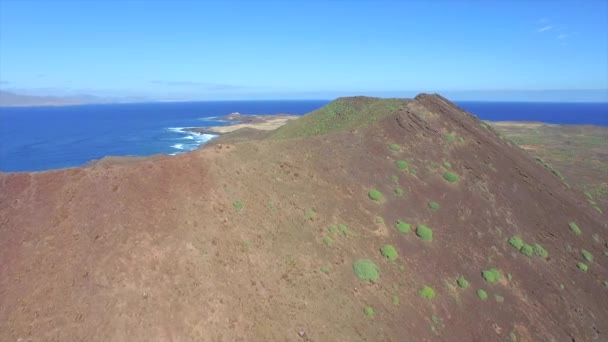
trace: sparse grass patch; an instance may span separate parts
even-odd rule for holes
[[[416,235],[420,237],[422,240],[427,241],[432,241],[433,237],[433,234],[431,229],[425,225],[418,225],[416,229]]]
[[[406,170],[408,168],[408,164],[407,162],[402,160],[398,160],[397,162],[396,160],[396,166],[401,170]]]
[[[533,246],[533,252],[538,256],[543,258],[547,258],[548,257],[548,253],[540,244],[536,243]]]
[[[389,244],[382,246],[380,250],[382,255],[386,258],[392,261],[396,260],[398,256],[398,253],[394,246],[393,246]]]
[[[391,178],[392,182],[397,183],[398,183],[399,179],[398,176],[395,175],[391,175]]]
[[[330,225],[328,228],[329,232],[331,232],[333,234],[337,234],[338,232],[338,227],[335,225]]]
[[[389,147],[391,151],[396,152],[400,151],[401,148],[400,147],[398,144],[394,144],[394,143],[389,146]]]
[[[455,141],[456,139],[455,135],[452,133],[445,135],[445,140],[447,143],[451,143]]]
[[[436,296],[435,292],[433,288],[429,286],[424,286],[423,288],[419,290],[419,296],[424,299],[432,299]]]
[[[383,198],[383,194],[379,191],[376,189],[372,189],[368,191],[368,194],[369,198],[375,201],[381,201]]]
[[[570,230],[577,235],[581,235],[582,233],[581,229],[578,226],[575,222],[570,222],[569,225]]]
[[[593,262],[593,255],[588,251],[584,249],[582,249],[581,252],[582,255],[585,260],[589,262]]]
[[[581,271],[587,272],[588,268],[588,267],[585,263],[581,262],[579,262],[578,261],[577,266]]]
[[[384,219],[382,217],[378,216],[376,216],[375,221],[377,223],[384,223]]]
[[[398,305],[400,303],[400,299],[399,296],[395,295],[392,296],[392,301],[394,305]]]
[[[251,245],[251,241],[249,240],[244,240],[243,243],[244,247],[249,247]]]
[[[399,232],[404,233],[406,233],[410,231],[411,227],[411,225],[407,223],[400,220],[398,220],[396,224],[396,228]]]
[[[487,300],[488,296],[488,295],[486,291],[482,289],[478,289],[477,291],[477,295],[480,299],[484,301]]]
[[[464,277],[460,277],[457,279],[457,283],[459,287],[465,289],[469,287],[469,282]]]
[[[427,205],[428,205],[429,208],[435,211],[440,209],[440,204],[438,202],[434,201],[429,201]]]
[[[492,269],[482,271],[482,276],[484,280],[488,282],[493,283],[500,280],[501,276],[499,271],[497,269],[493,268],[490,268]]]
[[[451,163],[449,161],[445,161],[444,160],[443,165],[446,169],[450,169],[451,167]]]
[[[501,303],[505,302],[504,301],[504,297],[496,294],[494,296],[496,302]]]
[[[509,238],[509,244],[510,244],[514,247],[519,250],[524,246],[524,242],[523,241],[520,237],[516,236]]]
[[[520,250],[521,253],[529,257],[532,256],[532,255],[534,252],[533,246],[532,246],[528,244],[524,244]]]
[[[323,243],[327,246],[331,246],[333,243],[333,239],[331,237],[327,236],[326,235],[323,239]]]
[[[358,259],[353,265],[353,270],[356,275],[360,280],[373,282],[377,281],[380,275],[380,269],[371,260],[367,259]]]
[[[364,309],[364,314],[368,317],[374,317],[375,313],[373,308],[370,306],[366,306]]]
[[[320,268],[321,272],[326,273],[324,274],[329,274],[330,270],[330,267],[327,265],[325,265]]]
[[[414,175],[418,174],[417,173],[417,170],[415,168],[411,168],[413,169],[410,169],[410,173]]]
[[[464,138],[460,137],[458,137],[458,141],[460,144],[464,143]]]
[[[402,196],[403,194],[403,189],[399,187],[394,190],[394,191],[397,196]]]
[[[315,210],[311,209],[307,209],[304,214],[306,219],[309,220],[313,221],[317,218],[317,214]]]
[[[457,182],[459,179],[458,175],[452,172],[445,172],[443,176],[444,179],[451,183]]]
[[[238,212],[245,206],[241,200],[237,200],[232,203],[234,209]]]
[[[347,237],[349,234],[349,230],[347,226],[343,224],[339,224],[338,226],[338,230],[342,233],[343,236]]]

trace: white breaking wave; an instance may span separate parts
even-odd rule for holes
[[[167,129],[168,131],[182,135],[182,136],[176,139],[192,141],[187,143],[184,142],[176,143],[170,146],[173,148],[179,151],[168,154],[170,155],[174,155],[185,152],[194,150],[205,143],[214,138],[218,136],[217,135],[197,133],[198,132],[186,131],[187,127],[172,127]]]

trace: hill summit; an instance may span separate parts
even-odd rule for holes
[[[413,99],[342,98],[268,133],[253,134],[247,129],[229,133],[197,151],[172,157],[161,156],[47,172],[0,174],[0,340],[50,340],[357,341],[430,340],[469,341],[597,341],[608,339],[608,240],[606,215],[590,207],[582,194],[570,188],[561,178],[482,122],[439,95],[422,94]]]

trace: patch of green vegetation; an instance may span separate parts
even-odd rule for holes
[[[438,202],[434,201],[429,201],[427,205],[428,205],[429,208],[435,211],[440,209],[440,204]]]
[[[383,194],[379,191],[376,189],[372,189],[368,191],[368,194],[369,198],[375,201],[381,201],[383,198]]]
[[[501,303],[505,302],[504,301],[504,297],[496,294],[494,296],[496,302]]]
[[[431,229],[425,225],[418,225],[416,228],[416,235],[420,237],[422,240],[427,241],[432,241],[433,237],[433,234]]]
[[[406,100],[400,99],[385,99],[366,97],[351,97],[349,98],[338,98],[327,105],[295,120],[292,120],[278,129],[272,134],[271,138],[278,139],[284,139],[313,136],[342,131],[346,131],[370,125],[389,115],[398,111],[406,105]]]
[[[233,208],[238,212],[245,206],[241,200],[237,200],[232,203]]]
[[[332,238],[328,236],[325,236],[323,239],[323,243],[328,246],[329,246],[333,245],[333,241],[334,242]]]
[[[488,295],[486,291],[482,289],[478,289],[477,291],[477,295],[480,299],[484,301],[487,300],[488,296]]]
[[[518,341],[517,336],[513,331],[509,333],[509,336],[510,342],[516,342]]]
[[[349,230],[347,226],[343,224],[339,224],[338,226],[338,230],[342,233],[343,236],[347,237],[349,234]]]
[[[251,244],[250,240],[245,240],[244,239],[243,244],[245,247],[249,247]]]
[[[375,313],[373,308],[370,306],[366,306],[364,309],[364,313],[366,316],[371,318],[374,317]]]
[[[519,250],[524,246],[524,242],[523,241],[520,237],[516,236],[509,238],[509,244],[510,244],[514,247]]]
[[[582,255],[585,260],[589,262],[593,262],[593,255],[588,251],[584,249],[582,249],[581,252]]]
[[[367,259],[358,259],[353,265],[353,270],[356,275],[360,280],[373,282],[377,281],[380,276],[380,270],[371,260]]]
[[[444,160],[443,165],[446,169],[450,169],[451,167],[451,163],[449,161],[445,161]]]
[[[329,274],[330,270],[330,267],[327,265],[325,265],[320,268],[321,272],[326,273],[324,274]]]
[[[533,252],[538,256],[543,258],[547,258],[548,257],[548,253],[540,244],[536,243],[533,246]]]
[[[304,214],[306,219],[309,220],[313,221],[317,218],[317,214],[315,210],[311,209],[307,209]]]
[[[556,176],[562,180],[562,182],[566,182],[564,178],[559,171],[555,169],[550,165],[543,160],[543,159],[539,157],[535,157],[535,160],[541,164],[546,168],[549,170]]]
[[[494,268],[490,268],[492,269],[482,271],[482,276],[484,280],[488,282],[493,283],[500,280],[501,276],[500,272],[496,269]]]
[[[581,262],[579,262],[578,261],[577,266],[581,271],[587,272],[588,268],[588,267],[585,263]]]
[[[417,174],[417,170],[415,168],[411,168],[410,171],[411,174],[416,175]]]
[[[382,217],[378,216],[376,216],[375,221],[377,223],[384,223],[384,219]]]
[[[464,139],[462,137],[458,137],[458,141],[460,144],[464,143]]]
[[[455,135],[452,133],[445,135],[445,140],[447,143],[451,143],[455,141],[456,139]]]
[[[389,244],[382,246],[380,250],[382,255],[386,258],[392,261],[396,260],[398,256],[398,253],[394,246],[393,246]]]
[[[521,253],[529,257],[533,255],[534,251],[533,246],[532,246],[528,244],[524,244],[520,250]]]
[[[406,233],[410,231],[411,227],[411,225],[407,223],[400,220],[398,220],[396,224],[396,228],[399,232],[404,233]]]
[[[486,129],[489,129],[489,126],[484,122],[482,122],[480,123],[481,127],[482,127]]]
[[[419,296],[424,299],[433,299],[436,295],[436,294],[433,288],[429,286],[424,286],[423,288],[419,290]]]
[[[444,179],[451,183],[457,182],[459,179],[458,175],[452,172],[445,172],[443,176]]]
[[[398,183],[399,179],[398,176],[394,175],[391,175],[391,179],[394,183]]]
[[[403,189],[399,187],[394,190],[394,191],[397,196],[402,196],[403,194]]]
[[[336,225],[330,225],[328,228],[329,232],[331,232],[333,234],[337,234],[339,230],[338,231],[338,226]]]
[[[459,287],[465,289],[469,287],[469,282],[462,276],[457,279],[457,283]]]
[[[394,143],[389,146],[390,150],[396,152],[400,151],[401,148],[400,147],[398,144],[394,144]]]
[[[396,165],[398,169],[402,170],[406,170],[407,169],[409,165],[406,161],[401,160],[397,160],[399,161],[396,161]]]
[[[392,296],[392,301],[394,305],[398,305],[400,303],[400,299],[399,296],[395,295]]]
[[[577,235],[581,235],[582,233],[582,232],[578,225],[574,222],[570,222],[569,225],[570,230]]]

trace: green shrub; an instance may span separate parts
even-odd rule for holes
[[[381,201],[383,198],[383,194],[379,191],[376,189],[372,189],[368,191],[368,194],[369,198],[375,201]]]
[[[392,174],[391,179],[394,183],[398,183],[399,179],[398,176],[394,175],[393,176]]]
[[[589,262],[593,262],[593,255],[588,251],[584,249],[583,248],[581,252],[584,259]]]
[[[398,160],[397,162],[396,160],[396,166],[401,170],[406,170],[408,168],[408,164],[407,162],[402,160]]]
[[[391,151],[397,152],[400,151],[400,146],[397,144],[391,144],[389,147]]]
[[[337,226],[335,225],[330,225],[328,228],[329,231],[334,234],[337,234],[338,232],[339,231]]]
[[[427,205],[428,205],[429,208],[436,211],[436,210],[440,209],[440,204],[438,202],[434,201],[429,201]]]
[[[545,258],[549,257],[548,256],[548,253],[540,244],[536,243],[533,247],[534,254],[535,254],[540,257]]]
[[[333,243],[333,239],[331,237],[327,236],[325,236],[323,240],[323,243],[328,246],[331,246]]]
[[[423,288],[419,290],[419,296],[424,299],[433,299],[436,295],[434,289],[428,286],[424,286]]]
[[[416,229],[416,235],[419,236],[422,240],[427,241],[432,241],[433,238],[432,231],[430,228],[424,225],[418,225]]]
[[[371,260],[367,259],[358,259],[353,265],[353,270],[357,277],[361,280],[373,282],[377,281],[380,275],[380,270]]]
[[[312,209],[309,209],[305,210],[305,218],[309,220],[314,221],[316,219],[317,215],[316,211],[315,211]]]
[[[415,168],[411,168],[413,169],[410,169],[410,173],[414,175],[418,174],[417,173],[417,170]]]
[[[347,236],[349,235],[349,230],[347,226],[343,224],[339,224],[338,226],[338,230],[342,233],[342,235],[346,237]]]
[[[330,271],[330,267],[327,265],[323,265],[325,266],[322,266],[320,270],[321,270],[321,272],[328,274]]]
[[[445,172],[443,176],[445,180],[446,180],[451,183],[457,182],[459,179],[458,175],[452,172]]]
[[[398,253],[394,246],[388,244],[386,245],[382,246],[380,250],[382,255],[386,258],[392,261],[396,260],[398,256]]]
[[[499,281],[501,276],[499,271],[497,269],[493,268],[490,268],[492,269],[482,271],[482,276],[485,281],[492,283]]]
[[[510,244],[514,247],[519,250],[524,246],[524,242],[523,241],[520,237],[516,236],[509,238],[509,244]]]
[[[462,144],[463,142],[464,144],[464,139],[462,137],[458,137],[458,142]]]
[[[377,215],[375,219],[376,223],[384,223],[384,221],[382,217],[378,216]]]
[[[446,169],[450,169],[451,167],[451,163],[449,161],[445,161],[444,160],[443,165]]]
[[[241,200],[237,200],[235,201],[234,201],[232,205],[233,205],[234,209],[238,212],[245,206]]]
[[[403,189],[399,187],[394,190],[394,191],[397,196],[402,196],[403,194]]]
[[[364,314],[368,317],[374,317],[375,313],[373,308],[369,306],[366,306],[364,309]]]
[[[460,277],[457,279],[457,283],[459,287],[464,289],[469,287],[469,283],[464,277]]]
[[[396,228],[399,232],[404,233],[406,233],[410,231],[411,225],[407,223],[400,220],[398,220],[396,224]]]
[[[577,266],[581,271],[587,272],[588,268],[588,267],[585,263],[581,262],[579,262],[578,261]]]
[[[528,244],[524,244],[520,250],[521,253],[529,257],[532,256],[533,252],[533,248],[532,246]]]
[[[487,292],[485,290],[481,289],[477,290],[477,295],[480,299],[484,301],[487,300],[488,296]]]
[[[449,143],[454,142],[456,139],[455,135],[452,133],[445,135],[445,141]]]
[[[581,229],[578,226],[575,222],[570,222],[569,225],[570,230],[576,234],[577,235],[581,235],[582,233]]]
[[[400,303],[400,299],[397,295],[393,295],[392,297],[392,301],[394,305],[398,305]]]

